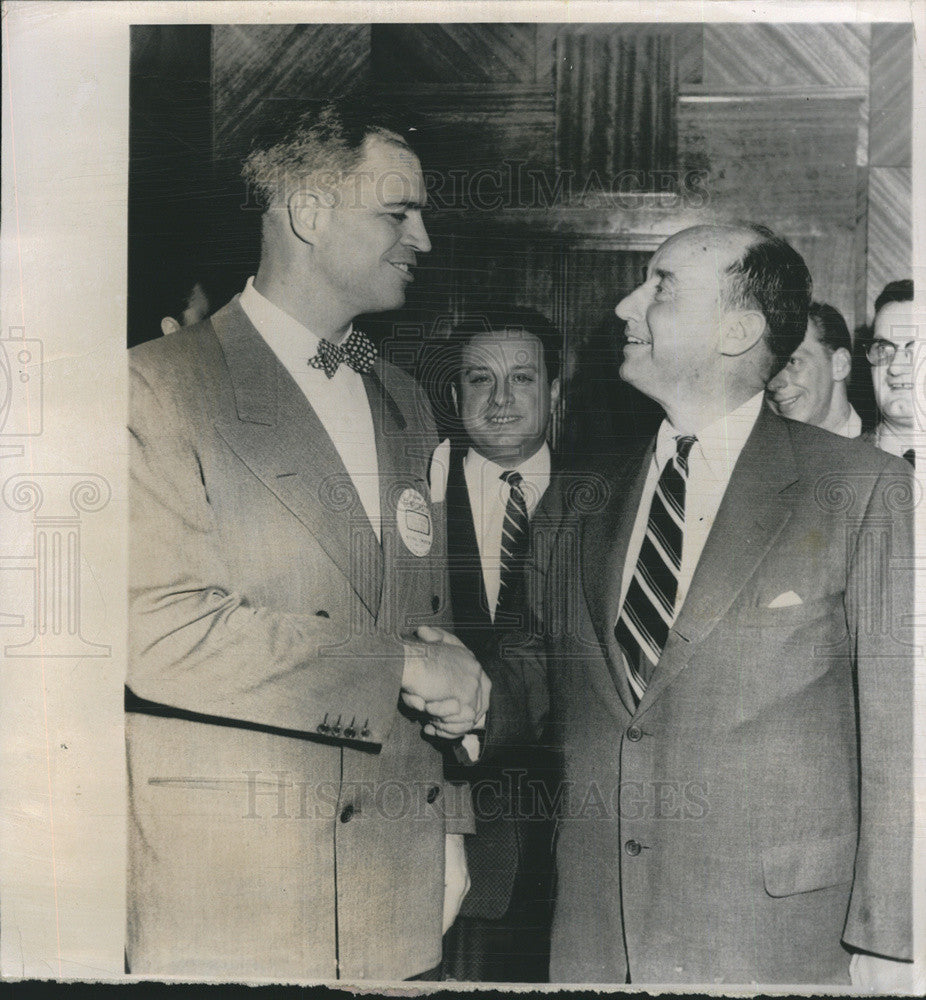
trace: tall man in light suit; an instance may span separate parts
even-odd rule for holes
[[[789,245],[761,226],[689,228],[666,241],[652,258],[644,283],[616,307],[627,325],[621,376],[664,406],[667,419],[637,460],[610,473],[611,494],[602,512],[562,521],[558,535],[538,543],[534,555],[535,645],[495,669],[486,745],[529,740],[548,712],[565,752],[565,796],[558,825],[556,905],[550,975],[556,981],[659,983],[849,983],[883,989],[910,972],[912,792],[911,483],[907,464],[856,441],[777,416],[762,403],[765,384],[804,337],[812,281],[803,261]]]
[[[422,736],[419,710],[426,700],[446,702],[457,719],[483,714],[489,685],[470,653],[426,628],[449,620],[442,509],[428,500],[427,463],[437,439],[425,397],[413,380],[377,359],[351,322],[360,313],[401,307],[418,255],[431,249],[422,219],[426,190],[418,161],[399,133],[331,104],[304,117],[280,142],[250,154],[244,174],[265,203],[260,268],[240,296],[200,324],[134,349],[131,358],[131,588],[126,730],[130,794],[128,967],[134,973],[325,979],[397,979],[419,976],[439,964],[442,932],[454,916],[466,887],[461,834],[472,828],[442,776],[442,753]]]

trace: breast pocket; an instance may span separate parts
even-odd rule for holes
[[[755,605],[744,611],[741,617],[741,626],[750,631],[757,642],[774,644],[779,647],[794,643],[805,648],[808,644],[814,648],[837,647],[848,637],[843,592],[835,592],[821,596],[805,595],[789,592],[770,594],[766,591]]]

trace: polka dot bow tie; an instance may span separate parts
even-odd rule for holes
[[[354,329],[341,345],[334,344],[323,338],[319,342],[317,355],[308,360],[309,367],[323,371],[329,379],[334,376],[340,364],[344,363],[358,373],[368,372],[372,367],[376,353],[376,349],[365,334]]]

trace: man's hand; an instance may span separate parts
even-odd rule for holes
[[[453,739],[483,725],[488,708],[491,682],[473,655],[455,636],[438,628],[422,626],[416,631],[420,642],[407,642],[402,688],[402,700],[410,707],[431,717],[425,732],[442,738]]]
[[[443,921],[442,933],[446,933],[456,918],[471,884],[468,872],[464,845],[463,834],[446,834],[445,839],[445,863]]]
[[[913,962],[897,960],[866,953],[854,953],[850,961],[849,971],[852,985],[861,991],[884,995],[913,994]]]

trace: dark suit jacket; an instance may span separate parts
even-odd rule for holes
[[[433,547],[423,558],[410,553],[396,530],[396,498],[409,487],[428,499],[427,464],[436,439],[428,405],[415,382],[381,361],[364,379],[373,414],[380,474],[382,546],[378,542],[336,450],[304,395],[251,324],[236,300],[200,325],[131,351],[131,508],[129,712],[126,723],[130,798],[128,963],[132,972],[233,977],[398,979],[424,971],[440,961],[445,832],[466,829],[443,818],[461,807],[446,803],[440,753],[421,737],[420,724],[397,707],[404,662],[402,639],[418,622],[449,623],[443,512],[432,506]]]
[[[549,712],[565,754],[565,781],[556,852],[558,879],[550,978],[560,981],[659,983],[848,983],[848,947],[906,959],[911,954],[912,720],[912,483],[906,463],[861,443],[781,418],[764,409],[741,453],[682,607],[645,695],[635,709],[615,635],[622,569],[652,450],[611,476],[602,502],[580,514],[566,508],[555,533],[535,541],[536,624],[532,643],[495,670],[487,745],[526,739]]]
[[[461,916],[488,919],[500,919],[508,909],[519,867],[529,871],[532,878],[544,883],[549,871],[549,846],[550,824],[540,815],[536,798],[539,784],[554,782],[555,760],[533,748],[524,753],[509,752],[487,764],[449,766],[446,773],[451,780],[470,782],[475,816],[475,835],[465,839],[471,886],[461,909]],[[463,470],[464,450],[455,449],[451,454],[446,497],[448,562],[455,633],[484,665],[492,661],[500,638],[513,628],[515,621],[493,623],[488,607],[472,509]],[[524,607],[523,583],[510,599],[509,608]]]

